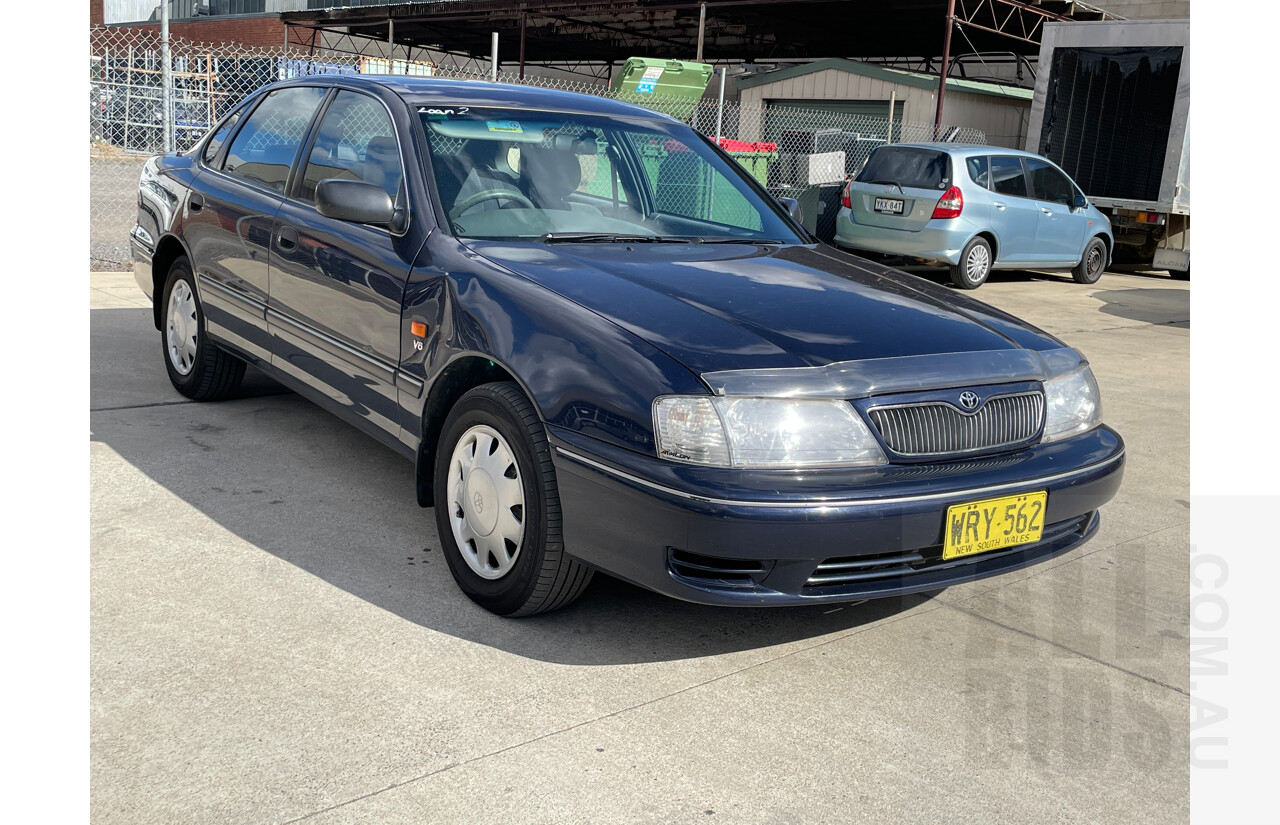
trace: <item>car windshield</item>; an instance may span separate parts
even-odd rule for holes
[[[719,156],[692,129],[682,124],[647,119],[420,104],[417,108],[426,131],[436,185],[453,235],[470,238],[559,242],[630,242],[805,243],[771,203],[751,189],[740,166]]]
[[[950,159],[946,153],[932,149],[896,146],[879,148],[873,152],[857,178],[858,183],[891,183],[903,187],[931,189],[946,189],[952,179]]]

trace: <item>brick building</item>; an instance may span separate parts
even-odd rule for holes
[[[171,12],[170,29],[172,36],[196,42],[211,43],[234,43],[263,47],[278,47],[284,42],[285,28],[277,13],[262,12],[180,18]],[[114,0],[90,0],[90,26],[124,25],[143,31],[159,32],[159,3],[155,1],[144,4]]]

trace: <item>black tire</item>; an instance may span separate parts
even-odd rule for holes
[[[962,251],[959,264],[949,266],[951,282],[958,288],[970,290],[980,287],[989,276],[993,262],[992,250],[987,240],[980,236],[972,239]]]
[[[171,266],[166,282],[161,318],[162,323],[161,336],[162,354],[169,378],[176,390],[186,397],[199,401],[211,401],[223,398],[240,386],[245,372],[245,363],[221,348],[207,338],[204,313],[196,291],[190,263],[186,257],[180,257]],[[176,291],[190,296],[191,312],[188,329],[193,329],[194,353],[188,360],[177,354],[171,344],[171,332],[174,322],[171,306]],[[188,368],[183,372],[180,364]]]
[[[1168,271],[1171,278],[1178,281],[1190,281],[1190,273],[1189,269],[1185,270],[1178,270],[1170,269]]]
[[[1086,284],[1093,284],[1097,282],[1105,270],[1107,262],[1107,251],[1105,242],[1096,236],[1086,246],[1080,262],[1072,269],[1072,277],[1077,283]]]
[[[438,531],[445,558],[460,589],[477,604],[498,615],[510,617],[528,616],[562,608],[580,596],[592,578],[593,570],[565,554],[561,529],[561,511],[551,451],[544,427],[535,409],[515,383],[506,382],[482,385],[467,392],[451,410],[445,422],[436,455],[434,475],[434,503]],[[490,428],[503,437],[515,462],[514,472],[521,483],[523,534],[509,570],[496,579],[481,577],[464,557],[454,533],[453,518],[474,518],[469,508],[464,515],[461,503],[451,502],[448,489],[450,468],[458,442],[475,428]],[[463,497],[470,499],[466,486],[458,487]]]

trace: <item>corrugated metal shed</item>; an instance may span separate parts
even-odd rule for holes
[[[903,122],[932,123],[938,79],[934,76],[841,59],[825,59],[741,79],[736,83],[743,106],[766,106],[772,101],[787,101],[787,106],[798,106],[803,100],[822,101],[882,102],[887,115],[891,95],[896,97]],[[1021,148],[1024,144],[1033,94],[1031,90],[986,82],[950,77],[944,102],[943,124],[974,127],[984,131],[993,145]]]

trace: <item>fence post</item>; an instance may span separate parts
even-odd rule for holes
[[[493,82],[497,82],[498,72],[498,32],[494,31],[491,35],[491,66],[490,75]]]
[[[162,50],[162,107],[163,129],[163,151],[167,153],[174,151],[174,111],[172,97],[172,71],[170,49],[169,15],[170,15],[169,0],[163,0],[161,4],[162,12],[161,30]]]
[[[725,67],[720,67],[720,73],[719,96],[717,111],[716,132],[716,144],[719,145],[722,133],[726,71]]]
[[[891,91],[889,111],[889,116],[886,143],[893,143],[893,127],[896,102],[896,89]]]

